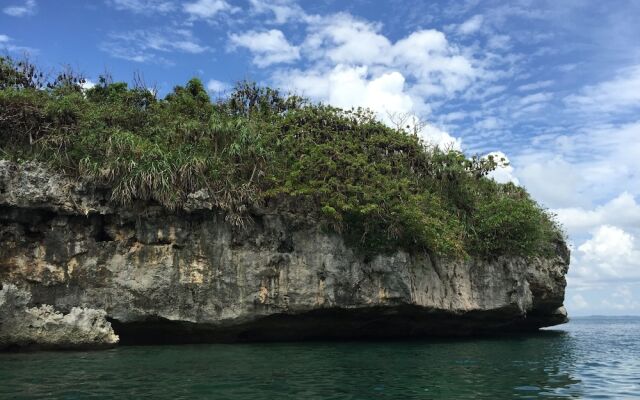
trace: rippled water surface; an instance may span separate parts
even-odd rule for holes
[[[594,318],[575,319],[569,324],[539,334],[507,339],[479,339],[456,341],[316,343],[123,347],[106,351],[83,352],[0,353],[0,398],[54,398],[77,399],[93,397],[118,399],[135,398],[298,399],[382,399],[561,398],[640,398],[640,318]]]

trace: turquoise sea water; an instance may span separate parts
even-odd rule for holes
[[[526,398],[640,398],[640,318],[590,318],[574,319],[571,323],[537,334],[511,338],[444,341],[315,343],[155,346],[122,347],[108,351],[12,353],[0,354],[0,398],[59,398],[68,399],[101,398],[121,399],[134,398],[172,399],[181,398],[242,399],[493,399]]]

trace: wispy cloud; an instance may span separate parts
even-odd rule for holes
[[[5,50],[10,53],[21,53],[29,55],[34,55],[38,53],[38,49],[32,48],[30,47],[17,45],[12,38],[5,34],[0,34],[0,49]]]
[[[198,0],[196,1],[183,4],[182,9],[186,13],[193,19],[202,19],[207,20],[212,18],[221,13],[226,12],[234,13],[240,10],[238,7],[233,6],[224,0]]]
[[[154,62],[168,64],[173,63],[169,57],[171,53],[183,53],[198,54],[207,51],[208,47],[200,44],[198,40],[194,37],[191,31],[186,29],[168,29],[137,30],[119,33],[111,33],[108,40],[101,44],[100,48],[114,57],[137,62]]]
[[[269,21],[270,23],[279,24],[283,24],[290,21],[295,22],[300,20],[305,21],[308,16],[298,4],[290,0],[250,0],[251,8],[252,12],[259,15],[264,14],[273,14],[273,20]]]
[[[555,81],[551,80],[543,80],[545,81],[540,81],[534,82],[527,84],[522,85],[517,88],[520,91],[530,91],[537,90],[549,87],[553,85]]]
[[[25,16],[34,15],[37,11],[37,4],[35,0],[27,0],[21,4],[11,5],[3,8],[3,12],[8,15],[15,17],[21,17]]]
[[[618,71],[613,79],[585,87],[577,94],[569,96],[565,98],[567,105],[576,109],[590,112],[594,111],[612,113],[627,112],[635,109],[640,108],[640,64],[627,68]]]
[[[520,106],[526,106],[537,103],[547,102],[553,98],[553,94],[548,92],[541,92],[522,97],[519,101]]]
[[[173,1],[167,0],[108,0],[107,3],[115,8],[119,10],[130,11],[139,14],[165,14],[176,10],[177,6]]]
[[[467,35],[472,34],[478,31],[482,26],[484,19],[483,15],[475,15],[464,22],[457,27],[457,32],[463,35]]]

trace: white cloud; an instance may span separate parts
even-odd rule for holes
[[[583,111],[602,112],[613,112],[630,111],[640,106],[640,65],[636,65],[631,67],[620,70],[613,79],[595,85],[584,87],[579,94],[571,95],[565,98],[565,102],[570,106]]]
[[[474,67],[471,60],[467,57],[461,54],[458,48],[450,44],[443,33],[435,30],[422,30],[413,33],[407,37],[395,43],[391,51],[393,57],[391,65],[396,68],[404,69],[414,77],[417,81],[414,87],[416,93],[422,96],[437,95],[451,95],[464,89],[473,81],[479,77],[480,71]]]
[[[486,46],[494,50],[504,50],[508,49],[511,45],[511,38],[507,35],[495,34],[490,36]]]
[[[294,14],[307,25],[306,35],[297,47],[292,45],[280,30],[242,32],[230,34],[230,48],[244,47],[251,51],[254,64],[261,67],[301,60],[304,67],[294,69],[279,67],[272,70],[272,80],[275,85],[318,101],[323,101],[342,108],[365,107],[374,110],[382,120],[392,125],[388,118],[389,112],[427,119],[432,109],[426,99],[448,97],[464,90],[484,72],[470,56],[448,41],[443,33],[433,29],[416,31],[394,42],[381,33],[381,25],[358,19],[345,12],[326,16],[307,15],[287,1],[267,3],[262,0],[252,0],[254,12],[273,12],[278,23],[287,20]],[[421,135],[425,141],[447,147],[461,148],[461,140],[453,137],[442,127],[427,123],[422,130]],[[273,8],[273,4],[285,7],[279,11]]]
[[[157,29],[155,30],[138,30],[120,33],[113,33],[109,35],[109,40],[101,44],[100,48],[114,57],[128,60],[136,62],[156,62],[160,63],[171,64],[171,60],[159,55],[159,54],[182,53],[198,54],[207,51],[208,47],[201,45],[193,35],[191,31],[184,29],[167,29],[161,30]]]
[[[482,26],[484,18],[482,15],[475,15],[463,23],[459,25],[457,30],[460,34],[464,35],[468,35],[477,32]]]
[[[545,81],[541,81],[533,82],[528,84],[522,85],[517,88],[520,91],[527,91],[543,89],[553,85],[555,81],[551,80],[543,80]]]
[[[89,79],[85,79],[85,82],[81,84],[82,89],[87,90],[88,90],[96,86],[96,83],[92,81]]]
[[[317,75],[318,70],[328,70],[338,65],[346,65],[355,68],[365,66],[376,76],[388,72],[399,71],[412,84],[407,90],[413,92],[412,96],[421,98],[432,95],[447,96],[463,90],[482,73],[474,66],[472,61],[446,39],[444,34],[436,30],[419,30],[394,43],[380,33],[380,25],[357,19],[350,15],[342,13],[325,17],[312,16],[308,18],[309,23],[307,36],[300,46],[301,55],[315,64],[310,67],[308,75]],[[413,100],[417,104],[423,102]]]
[[[541,92],[522,97],[519,101],[520,106],[527,106],[536,103],[548,102],[553,98],[553,94],[546,92]]]
[[[340,64],[329,70],[325,71],[310,71],[290,70],[283,73],[275,78],[278,85],[312,98],[325,101],[332,105],[343,108],[359,107],[368,108],[374,111],[382,121],[394,127],[391,115],[395,114],[405,116],[407,121],[412,122],[414,115],[414,101],[405,89],[405,77],[397,71],[391,71],[376,75],[371,74],[368,66],[349,66]],[[432,124],[425,124],[418,134],[426,143],[456,149],[461,149],[461,140],[453,137],[447,132]]]
[[[514,168],[511,166],[510,161],[506,154],[500,151],[495,151],[486,155],[485,157],[493,156],[494,161],[498,164],[495,170],[491,171],[488,176],[494,180],[499,183],[506,183],[510,182],[519,185],[519,182],[518,178],[514,176]]]
[[[13,53],[34,54],[38,54],[38,49],[31,48],[29,47],[16,45],[14,40],[6,34],[0,34],[0,49],[5,50],[8,52]]]
[[[516,174],[537,200],[541,201],[547,206],[555,209],[581,207],[588,210],[599,204],[603,204],[625,191],[634,196],[640,195],[640,150],[640,121],[623,124],[603,124],[574,129],[571,135],[559,133],[534,136],[529,146],[524,146],[522,153],[513,156]]]
[[[118,10],[130,11],[139,14],[155,14],[153,13],[165,14],[176,10],[176,5],[173,1],[163,0],[110,0],[108,3]]]
[[[640,283],[640,253],[635,245],[636,241],[634,235],[618,227],[610,225],[601,225],[591,231],[591,237],[578,247],[573,253],[571,266],[568,278],[573,288],[582,289],[607,288],[611,284],[619,283],[631,284]]]
[[[570,298],[572,308],[580,309],[584,309],[590,306],[589,305],[589,304],[584,297],[580,294],[575,295]]]
[[[338,14],[329,18],[316,19],[309,28],[309,34],[303,44],[304,51],[309,58],[324,61],[330,61],[336,64],[361,64],[384,63],[390,56],[391,44],[387,38],[377,33],[379,26],[365,21],[358,20],[347,14]]]
[[[225,82],[219,81],[214,79],[210,79],[207,83],[207,90],[212,93],[221,93],[226,91],[230,89],[230,85]]]
[[[577,235],[585,231],[604,224],[612,224],[624,227],[635,227],[640,228],[640,204],[637,203],[633,195],[627,192],[623,192],[617,197],[604,204],[591,209],[587,209],[580,207],[574,207],[555,209],[558,219],[569,232],[573,232]]]
[[[37,4],[35,0],[27,0],[21,5],[14,5],[8,6],[3,9],[3,12],[8,15],[15,17],[21,17],[35,14],[37,10]]]
[[[516,175],[531,194],[539,201],[549,207],[562,207],[576,204],[576,200],[579,193],[578,188],[581,182],[582,176],[575,167],[560,156],[534,155],[530,157],[522,157],[518,158]]]
[[[274,15],[274,19],[268,22],[276,24],[283,24],[289,21],[296,22],[296,19],[306,20],[307,16],[297,3],[288,0],[250,0],[252,11],[257,14],[265,14],[269,13]]]
[[[480,130],[495,130],[501,128],[503,125],[502,121],[498,118],[491,116],[490,116],[474,124],[474,127]]]
[[[186,3],[183,6],[183,11],[195,19],[210,19],[219,13],[224,12],[236,12],[238,8],[232,6],[224,0],[198,0],[194,2]]]
[[[300,56],[299,49],[289,43],[282,32],[275,29],[267,31],[251,31],[241,34],[231,34],[230,37],[232,48],[239,47],[243,47],[248,49],[254,54],[253,62],[260,67],[266,67],[273,64],[282,63],[289,63],[297,60]]]
[[[610,296],[609,298],[602,301],[602,306],[606,309],[614,310],[621,314],[637,313],[640,309],[640,301],[635,300],[633,292],[629,285],[621,285],[616,287],[614,292]]]
[[[437,146],[442,149],[462,150],[462,139],[454,137],[447,132],[434,125],[428,124],[422,128],[419,134],[419,137],[428,144],[432,145]]]
[[[376,77],[370,75],[368,67],[364,66],[353,67],[340,64],[327,71],[302,71],[296,70],[286,72],[277,78],[280,84],[292,90],[299,90],[301,94],[326,101],[335,106],[344,108],[359,107],[368,107],[378,112],[383,119],[388,113],[404,113],[412,110],[413,104],[410,96],[404,92],[405,77],[397,71],[388,72]]]
[[[578,250],[584,254],[584,259],[588,261],[593,260],[605,262],[614,262],[631,256],[634,244],[634,236],[617,227],[608,225],[603,225],[594,230],[592,238],[588,240],[578,247]]]
[[[568,307],[580,313],[635,313],[640,310],[637,300],[618,297],[611,295],[623,284],[629,285],[637,291],[640,286],[640,253],[637,239],[640,235],[640,167],[639,161],[640,157],[640,120],[623,124],[588,124],[573,128],[570,135],[560,130],[535,136],[523,152],[515,157],[514,172],[536,199],[551,208],[568,233],[573,245],[571,265],[568,276]],[[577,291],[590,303],[584,309],[578,306],[580,302],[571,300]]]

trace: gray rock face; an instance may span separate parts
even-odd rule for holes
[[[0,160],[0,281],[13,284],[30,294],[29,306],[50,305],[59,311],[74,313],[75,307],[102,310],[124,342],[275,340],[326,338],[352,338],[413,337],[429,335],[461,335],[530,330],[567,321],[562,307],[569,256],[565,243],[559,243],[555,258],[500,258],[490,261],[477,260],[453,261],[400,251],[368,259],[346,246],[341,237],[291,215],[261,211],[254,215],[254,224],[245,230],[235,229],[226,222],[223,214],[213,209],[205,193],[192,195],[187,212],[176,214],[148,204],[122,209],[109,205],[107,195],[48,171],[37,164],[18,165]]]
[[[116,344],[119,339],[106,319],[106,311],[86,308],[73,307],[69,313],[65,315],[57,311],[50,305],[44,305],[29,308],[27,305],[31,297],[29,293],[11,284],[3,284],[0,290],[0,349],[15,347],[59,348],[87,348],[106,347]]]

